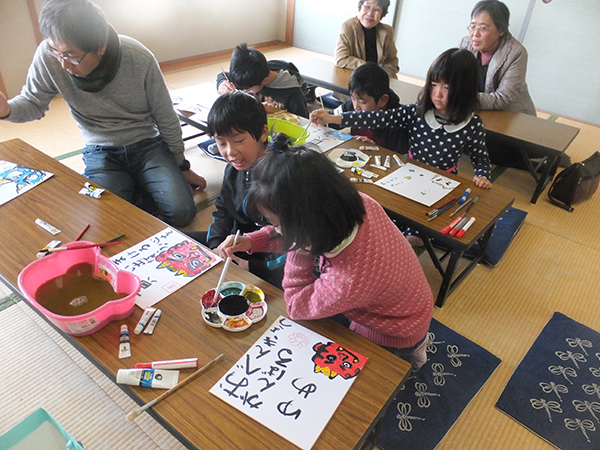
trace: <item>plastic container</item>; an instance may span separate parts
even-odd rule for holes
[[[2,435],[0,435],[0,450],[29,450],[33,449],[56,450],[84,450],[83,446],[77,441],[44,409],[40,408]]]
[[[273,118],[268,118],[268,127],[271,135],[278,132],[286,134],[292,141],[293,145],[299,145],[304,144],[306,140],[310,135],[308,131],[303,135],[305,128],[285,120]],[[302,138],[300,139],[300,135]]]
[[[131,315],[135,306],[136,297],[141,287],[140,279],[134,274],[120,269],[106,257],[102,255],[99,247],[69,250],[55,252],[33,262],[24,268],[19,275],[18,280],[19,289],[33,307],[37,309],[42,313],[55,325],[63,331],[71,335],[82,336],[91,334],[99,330],[114,320],[123,320]],[[36,301],[35,296],[36,292],[45,282],[65,275],[70,268],[81,263],[87,263],[93,265],[94,269],[93,275],[108,281],[116,293],[127,294],[123,298],[106,302],[97,308],[85,314],[70,316],[63,316],[50,311]],[[68,243],[64,246],[72,245]]]

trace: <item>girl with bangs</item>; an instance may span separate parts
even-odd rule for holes
[[[490,175],[490,163],[485,140],[485,132],[481,119],[474,111],[479,107],[477,84],[478,70],[476,58],[468,50],[453,48],[442,53],[433,63],[428,71],[426,83],[419,95],[417,103],[402,106],[398,108],[374,112],[370,111],[356,111],[333,116],[322,110],[314,110],[310,119],[317,124],[335,123],[347,127],[369,129],[394,128],[404,128],[409,132],[409,157],[440,169],[456,174],[458,161],[463,152],[469,155],[474,168],[473,183],[480,188],[491,188]]]

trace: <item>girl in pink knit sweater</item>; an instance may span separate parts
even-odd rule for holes
[[[381,206],[367,195],[361,194],[345,176],[339,174],[326,156],[302,147],[284,148],[270,151],[255,167],[253,184],[249,193],[249,213],[257,218],[262,216],[271,225],[239,237],[236,246],[232,246],[233,236],[228,237],[218,249],[223,258],[239,251],[268,252],[288,251],[282,286],[289,316],[293,319],[315,319],[343,315],[350,322],[350,329],[406,359],[412,359],[413,367],[420,368],[426,361],[426,337],[432,315],[433,303],[432,293],[414,251],[401,232],[388,217]]]

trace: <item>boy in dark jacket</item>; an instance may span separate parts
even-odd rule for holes
[[[308,118],[309,113],[305,97],[308,89],[297,68],[291,63],[279,60],[267,61],[264,55],[259,51],[253,48],[248,48],[246,44],[240,44],[234,49],[230,63],[230,71],[220,73],[217,77],[217,91],[221,94],[238,89],[244,90],[256,95],[259,100],[269,105],[278,107],[296,115]]]
[[[398,96],[389,86],[389,76],[383,68],[375,63],[370,62],[362,65],[352,72],[349,83],[350,98],[331,113],[335,115],[350,111],[377,111],[400,107],[400,100]],[[399,153],[406,153],[408,149],[408,140],[405,130],[397,127],[389,129],[378,129],[372,130],[352,128],[350,133],[355,136],[365,136],[364,142],[371,142]]]
[[[212,215],[213,221],[207,232],[186,232],[189,236],[212,249],[217,248],[229,235],[234,234],[239,230],[243,234],[257,230],[261,227],[250,219],[246,211],[246,196],[252,180],[252,170],[257,160],[267,152],[268,129],[265,107],[254,96],[242,91],[233,91],[220,96],[213,105],[208,116],[208,131],[214,137],[220,154],[229,163],[225,169],[221,190],[215,202],[216,210]],[[285,264],[285,256],[268,253],[255,253],[251,255],[241,253],[232,260],[242,267],[270,283],[280,288]]]

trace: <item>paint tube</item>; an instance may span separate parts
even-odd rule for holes
[[[119,355],[119,359],[122,359],[131,357],[131,350],[129,334],[127,325],[123,324],[120,329],[120,336]]]
[[[119,369],[117,373],[116,382],[119,384],[123,384],[135,386],[148,387],[160,389],[169,389],[177,385],[179,377],[179,370],[145,369]]]
[[[149,308],[146,308],[135,329],[134,328],[134,333],[139,334],[143,331],[144,327],[148,324],[152,317],[156,309],[151,307],[147,307]]]

